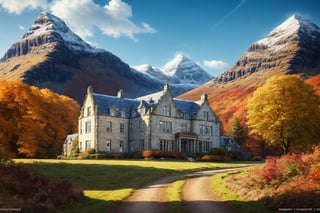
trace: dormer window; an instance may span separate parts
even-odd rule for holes
[[[163,115],[166,116],[170,116],[171,114],[171,108],[168,106],[164,106],[163,109]]]
[[[131,117],[135,117],[136,116],[136,112],[135,109],[132,109],[131,112]]]
[[[125,118],[125,110],[121,110],[120,113],[120,117]]]
[[[110,112],[110,116],[116,116],[116,109],[113,107],[112,106],[109,110]]]

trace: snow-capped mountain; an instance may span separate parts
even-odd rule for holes
[[[241,119],[245,122],[248,99],[257,88],[265,84],[268,78],[275,76],[293,74],[299,74],[305,79],[311,80],[310,84],[318,85],[318,92],[319,92],[320,66],[320,28],[309,20],[299,15],[293,15],[276,27],[264,38],[253,43],[248,49],[233,66],[217,77],[205,84],[180,96],[179,98],[192,99],[196,101],[198,94],[207,93],[211,105],[214,111],[222,122],[225,130],[229,128],[232,120],[235,116]]]
[[[152,77],[171,84],[180,84],[189,85],[194,88],[207,82],[213,78],[198,65],[194,62],[185,56],[181,54],[177,54],[173,59],[168,62],[161,68],[154,67],[148,64],[132,67],[134,69],[141,72],[146,74]]]
[[[271,31],[266,37],[258,41],[254,42],[235,64],[235,65],[224,72],[214,80],[217,83],[225,83],[238,78],[243,78],[252,73],[271,70],[272,69],[278,69],[282,74],[293,73],[302,74],[307,77],[314,75],[315,73],[319,73],[320,63],[320,28],[309,20],[299,15],[293,15]],[[304,70],[300,68],[304,66]]]
[[[93,52],[104,51],[92,47],[69,29],[65,23],[65,22],[48,12],[42,12],[35,22],[30,28],[23,36],[22,40],[31,40],[36,39],[39,37],[47,35],[49,40],[50,39],[58,41],[62,41],[72,50],[78,52]]]
[[[132,69],[127,63],[123,62],[120,58],[105,50],[101,49],[97,49],[91,46],[70,30],[63,20],[47,12],[42,12],[36,19],[34,23],[21,39],[10,47],[0,61],[0,79],[13,80],[20,80],[26,83],[42,88],[48,88],[55,92],[69,96],[81,103],[85,95],[88,86],[92,85],[95,91],[101,93],[115,95],[119,89],[123,89],[127,97],[138,97],[162,90],[163,86],[166,82],[162,80],[166,76],[156,69],[152,71],[140,72]],[[181,85],[172,86],[175,96],[195,87]],[[160,74],[158,79],[156,74]]]

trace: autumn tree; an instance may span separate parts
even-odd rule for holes
[[[316,95],[312,87],[304,83],[302,79],[297,75],[285,75],[287,76],[272,77],[267,81],[265,85],[257,89],[254,93],[248,104],[248,125],[252,134],[262,137],[266,142],[267,144],[280,146],[284,154],[290,151],[298,151],[310,148],[310,144],[314,144],[319,143],[320,125],[319,126],[320,116],[320,97]]]
[[[236,142],[240,145],[241,145],[246,141],[247,137],[247,136],[246,132],[244,128],[241,124],[240,119],[237,117],[236,116],[233,120],[228,134],[232,137],[233,137]]]
[[[54,157],[61,152],[62,145],[66,135],[77,130],[77,119],[79,112],[79,105],[72,99],[62,95],[59,95],[47,89],[40,89],[36,87],[31,87],[19,81],[0,81],[0,142],[11,156],[22,156],[44,158]]]

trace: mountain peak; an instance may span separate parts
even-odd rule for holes
[[[33,40],[39,37],[45,38],[45,43],[49,43],[58,41],[63,42],[71,49],[75,51],[95,52],[99,50],[94,48],[89,45],[89,44],[82,40],[79,36],[72,32],[69,28],[65,23],[65,22],[58,17],[48,12],[42,12],[36,19],[34,23],[30,28],[24,35],[22,39],[25,40]]]
[[[162,69],[166,75],[173,76],[177,72],[179,67],[184,66],[182,67],[199,66],[196,64],[188,58],[182,54],[176,54],[174,58],[165,64]]]
[[[312,37],[315,31],[318,35],[319,32],[320,34],[320,28],[315,24],[308,19],[300,15],[294,14],[296,15],[293,15],[287,19],[282,23],[271,31],[267,37],[255,42],[255,44],[259,45],[265,49],[272,48],[270,49],[275,50],[277,51],[287,46],[289,40],[292,38],[295,40],[294,36],[295,37],[303,33],[303,34],[307,34]]]

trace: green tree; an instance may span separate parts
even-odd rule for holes
[[[304,81],[297,75],[285,75],[287,76],[272,77],[267,81],[265,85],[257,89],[248,103],[248,125],[252,134],[260,136],[265,140],[267,144],[280,146],[284,154],[290,151],[299,151],[309,149],[311,144],[319,143],[320,129],[319,120],[320,122],[320,97],[316,95],[312,87],[304,83]]]
[[[235,117],[232,122],[229,132],[229,135],[234,138],[235,141],[240,145],[241,145],[245,142],[247,138],[247,134],[244,128],[241,124],[240,119],[237,117]]]

